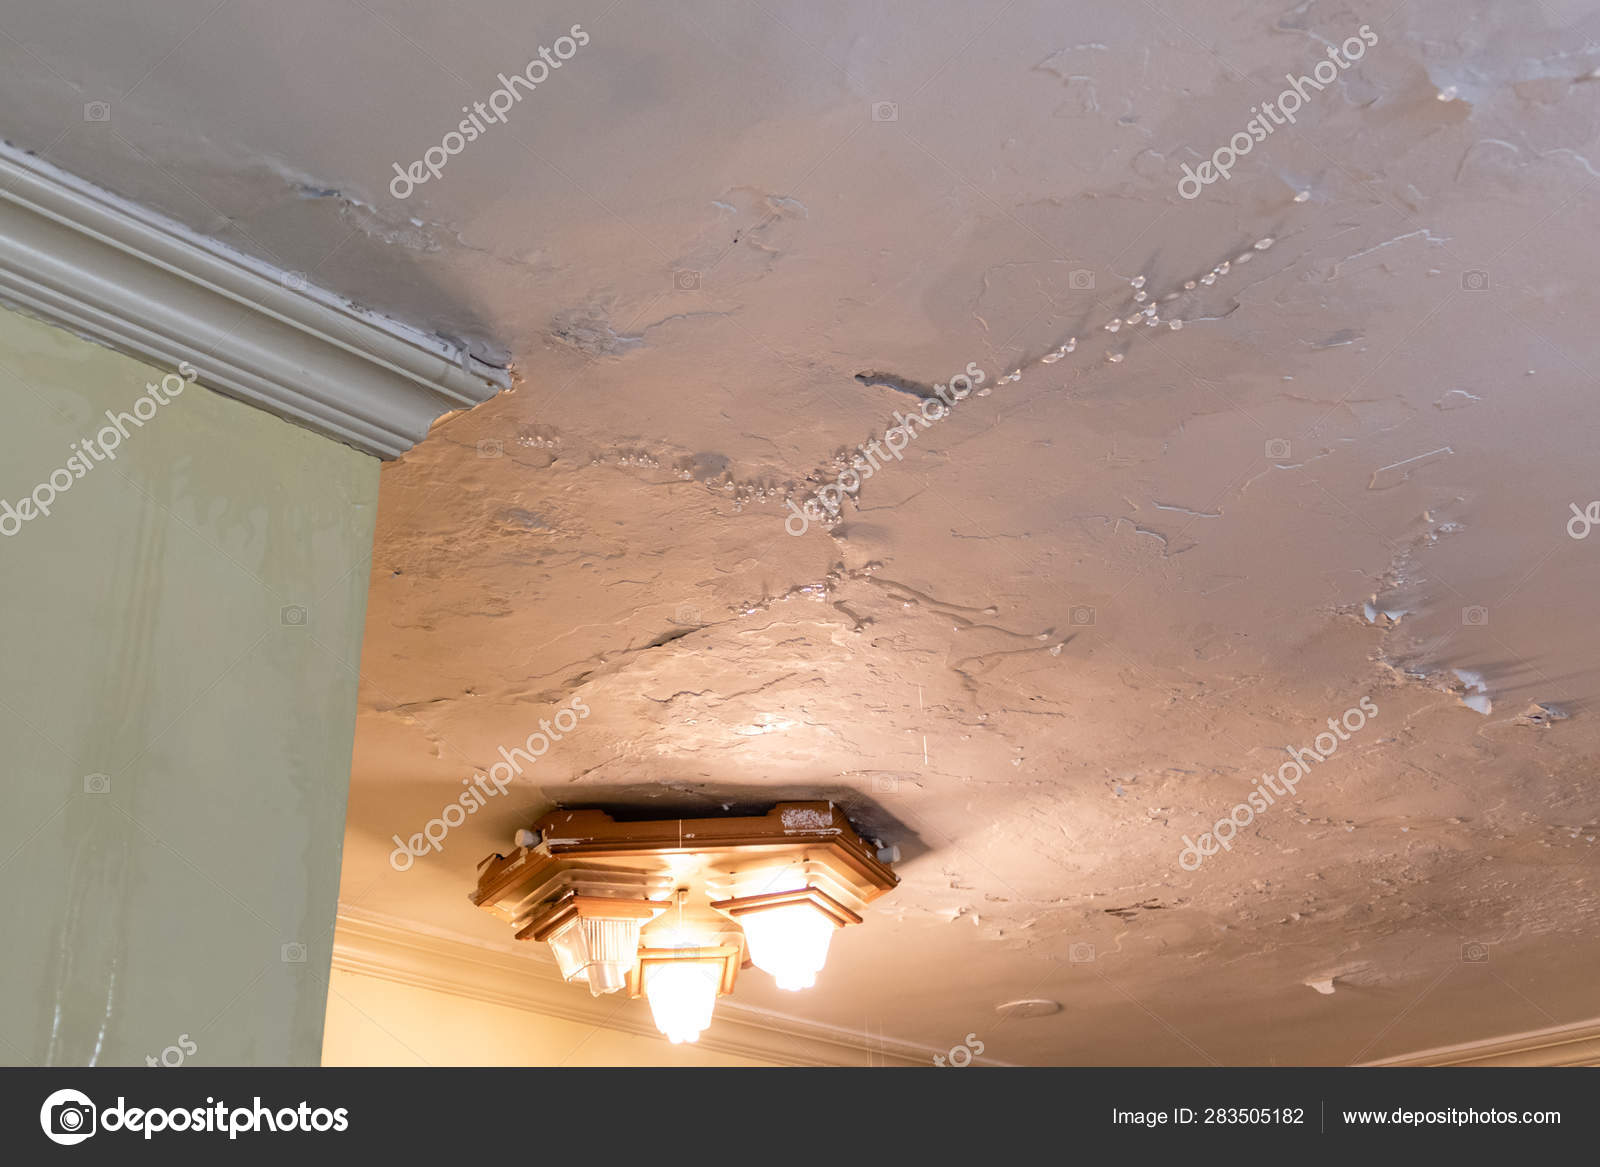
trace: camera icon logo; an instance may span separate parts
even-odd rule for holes
[[[281,946],[280,953],[281,963],[305,963],[307,956],[307,949],[303,943],[297,941],[285,943]]]
[[[1074,269],[1069,273],[1068,282],[1069,288],[1074,291],[1084,291],[1093,290],[1096,286],[1095,272],[1090,269]]]
[[[871,117],[874,122],[894,122],[898,120],[898,103],[886,101],[878,101],[871,104]]]
[[[94,101],[85,104],[83,108],[83,115],[84,121],[93,123],[102,122],[109,122],[111,118],[111,107],[109,103],[101,101]]]
[[[501,457],[503,453],[503,441],[499,439],[481,439],[476,444],[477,457],[481,459],[492,459]]]
[[[701,272],[693,270],[681,269],[674,272],[674,288],[681,291],[698,290],[701,286]]]
[[[1462,608],[1461,619],[1463,626],[1476,627],[1486,626],[1489,622],[1489,611],[1486,607],[1479,605],[1473,605]]]
[[[110,779],[108,775],[96,772],[85,776],[83,782],[84,794],[104,794],[109,793],[110,785]]]
[[[872,780],[872,788],[876,794],[887,794],[892,793],[897,789],[898,780],[890,775],[875,775]]]
[[[282,274],[280,278],[283,285],[288,289],[298,291],[306,289],[308,285],[308,278],[305,272],[298,271],[290,271]]]
[[[77,1090],[63,1089],[48,1095],[41,1108],[40,1119],[42,1131],[52,1142],[62,1145],[75,1145],[94,1135],[97,1128],[97,1107],[87,1096]]]
[[[1090,963],[1095,960],[1096,952],[1093,944],[1085,942],[1071,944],[1069,951],[1069,962],[1074,963]]]
[[[1269,439],[1265,444],[1265,456],[1268,460],[1277,461],[1288,459],[1291,455],[1291,444],[1289,439]]]
[[[674,622],[681,625],[698,626],[704,623],[700,609],[691,604],[685,603],[679,605],[675,610],[673,618]]]
[[[288,605],[281,608],[280,615],[281,622],[284,626],[303,627],[307,622],[307,609],[299,605]]]
[[[1464,290],[1473,291],[1484,291],[1489,289],[1490,285],[1489,273],[1482,270],[1470,270],[1464,272],[1462,276],[1462,286]]]
[[[1069,614],[1069,618],[1071,625],[1079,627],[1093,626],[1096,621],[1096,610],[1093,606],[1079,605],[1071,608]]]
[[[1480,942],[1467,942],[1461,946],[1461,960],[1465,963],[1486,963],[1489,959],[1489,953],[1488,946]]]

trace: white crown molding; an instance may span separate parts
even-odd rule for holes
[[[1519,1067],[1600,1066],[1600,1018],[1586,1021],[1498,1038],[1465,1043],[1406,1054],[1363,1064],[1371,1066],[1508,1066]]]
[[[462,940],[412,931],[398,921],[340,906],[331,964],[335,969],[604,1028],[660,1039],[647,1014],[617,1009],[614,997],[597,999],[561,981],[552,961],[534,955],[518,956]],[[815,1023],[738,1005],[733,999],[719,1001],[713,1023],[699,1041],[700,1048],[787,1066],[931,1066],[935,1051],[909,1043]]]
[[[357,307],[92,185],[7,143],[0,142],[0,302],[167,370],[186,360],[198,370],[200,383],[379,457],[394,458],[422,439],[440,414],[477,405],[510,385],[509,373],[473,358],[459,347]]]
[[[516,955],[462,939],[418,932],[391,918],[340,905],[331,964],[337,969],[570,1021],[655,1038],[659,1036],[647,1017],[616,1010],[614,998],[597,999],[563,982],[540,947],[527,955]],[[699,1041],[702,1048],[787,1066],[930,1066],[939,1051],[902,1041],[817,1024],[740,1005],[733,999],[720,1000],[713,1023]],[[1600,1019],[1564,1026],[1417,1052],[1367,1063],[1371,1066],[1600,1066]],[[1005,1065],[981,1057],[976,1064]]]

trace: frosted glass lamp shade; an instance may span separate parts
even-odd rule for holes
[[[837,927],[835,919],[810,903],[799,902],[744,913],[738,920],[744,929],[752,963],[775,978],[779,988],[795,991],[812,987],[825,964],[832,936]]]
[[[691,959],[658,959],[646,965],[643,975],[644,994],[648,1002],[657,1028],[674,1044],[698,1041],[700,1034],[709,1026],[723,977],[723,969],[721,960]]]
[[[580,916],[573,918],[547,938],[563,978],[569,982],[586,981],[593,997],[613,992],[626,986],[628,972],[633,966],[639,946],[641,919]]]

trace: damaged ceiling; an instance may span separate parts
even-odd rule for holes
[[[903,886],[839,941],[817,989],[797,996],[747,976],[736,1003],[942,1051],[976,1033],[991,1060],[1018,1063],[1343,1063],[1592,1018],[1599,942],[1595,595],[1597,440],[1600,14],[1582,3],[986,4],[709,0],[564,4],[164,0],[137,8],[102,2],[0,15],[4,136],[64,167],[345,296],[460,341],[517,374],[517,389],[452,420],[382,474],[341,903],[421,929],[511,948],[510,934],[466,902],[478,860],[554,803],[686,812],[830,796],[902,854]],[[576,695],[592,713],[509,789],[403,874],[387,856],[461,788]],[[590,42],[402,201],[390,181],[574,23]],[[970,363],[983,383],[879,466],[834,516],[794,521],[798,505]],[[1177,183],[1365,24],[1377,42],[1191,200]],[[1378,712],[1193,871],[1179,853],[1365,697]],[[1037,997],[1062,1005],[998,1013],[1000,1004]]]

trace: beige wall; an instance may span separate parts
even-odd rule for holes
[[[377,460],[193,385],[128,434],[114,461],[93,462],[51,508],[0,539],[0,1059],[0,1063],[138,1064],[172,1046],[195,1064],[315,1063],[319,1059],[353,733],[356,683],[378,480]],[[166,373],[0,309],[0,497],[13,504],[69,461],[71,443],[106,426],[105,410],[125,411]]]
[[[605,1028],[338,969],[332,973],[323,1050],[324,1065],[449,1066],[756,1066],[771,1064],[687,1044],[674,1046],[665,1040]]]

